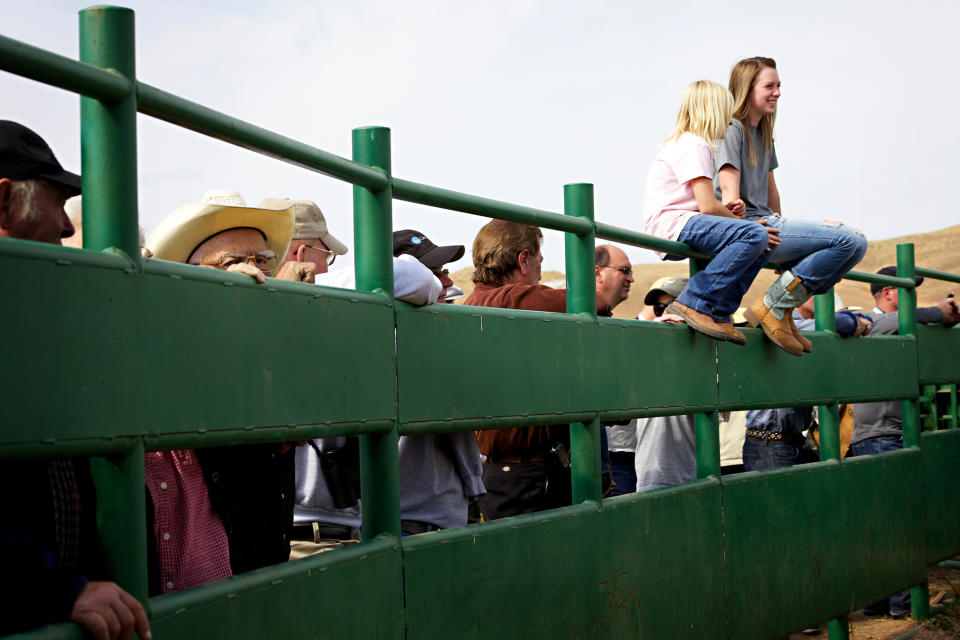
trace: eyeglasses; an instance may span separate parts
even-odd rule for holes
[[[328,266],[334,264],[337,254],[332,251],[325,248],[317,247],[308,244],[304,244],[301,246],[320,252],[327,254],[326,259],[326,263]]]
[[[243,263],[247,263],[252,264],[266,274],[270,274],[276,269],[277,263],[277,255],[272,251],[268,250],[264,250],[251,255],[228,253],[222,255],[215,261],[210,261],[200,262],[196,264],[207,266],[212,266],[222,270],[226,270],[233,266]]]
[[[671,303],[667,302],[657,302],[652,305],[655,317],[659,317],[663,315],[667,307]]]
[[[633,276],[633,271],[631,266],[618,267],[614,267],[609,265],[605,265],[600,268],[609,268],[617,270],[624,274],[626,276]]]

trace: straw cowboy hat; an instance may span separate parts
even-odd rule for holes
[[[293,233],[294,217],[292,206],[285,209],[248,207],[239,193],[233,190],[216,190],[206,193],[202,202],[185,205],[177,209],[164,218],[148,240],[146,248],[154,258],[182,263],[186,263],[197,247],[213,236],[224,231],[237,228],[252,228],[262,232],[266,239],[267,247],[281,259],[285,254]]]

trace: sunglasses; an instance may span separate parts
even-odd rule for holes
[[[605,265],[600,268],[609,268],[617,270],[624,274],[626,276],[630,276],[634,273],[631,266],[618,267],[614,267],[609,265]]]
[[[659,317],[663,315],[667,307],[671,303],[667,302],[666,303],[662,302],[657,302],[652,305],[655,317]]]

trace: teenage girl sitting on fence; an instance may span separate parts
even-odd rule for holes
[[[667,310],[683,317],[692,329],[718,340],[726,340],[742,346],[746,341],[744,335],[734,328],[731,316],[759,271],[769,259],[769,250],[779,243],[778,230],[765,226],[763,219],[753,223],[742,219],[746,207],[741,199],[732,199],[722,205],[714,195],[713,178],[715,173],[713,155],[717,141],[723,138],[733,113],[733,97],[727,89],[711,81],[701,80],[689,85],[684,94],[674,130],[660,147],[647,178],[645,192],[645,229],[647,233],[663,238],[688,244],[695,250],[716,255],[704,269],[693,276],[680,295]],[[658,252],[660,259],[669,259],[666,254]]]
[[[732,69],[729,86],[736,103],[732,121],[717,151],[717,192],[726,204],[745,203],[745,220],[761,222],[780,231],[780,242],[764,257],[784,269],[781,276],[772,284],[763,297],[750,306],[746,313],[747,320],[754,327],[759,326],[777,346],[795,355],[810,351],[810,342],[800,334],[792,320],[792,310],[805,302],[811,295],[825,293],[861,260],[867,248],[867,241],[861,232],[838,222],[811,222],[781,217],[780,198],[773,172],[778,165],[773,139],[773,128],[780,91],[780,83],[775,61],[771,58],[755,57],[739,61]]]

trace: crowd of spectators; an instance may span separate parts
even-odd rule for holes
[[[358,542],[362,538],[358,443],[356,437],[326,437],[304,442],[147,452],[144,461],[150,593],[167,593]],[[0,602],[0,634],[69,618],[100,638],[151,636],[146,616],[139,602],[110,580],[94,523],[96,497],[85,458],[7,461],[0,468],[6,491],[0,518],[0,559],[18,589]],[[400,529],[409,536],[571,504],[570,435],[567,423],[399,437]],[[252,208],[237,191],[220,190],[171,212],[142,244],[143,256],[247,275],[259,285],[272,278],[333,287],[354,288],[353,268],[331,268],[350,249],[333,234],[321,209],[312,201],[268,197]],[[0,121],[0,236],[80,247],[80,177],[63,169],[46,143],[26,126]],[[472,244],[474,290],[464,302],[469,306],[566,312],[566,290],[541,285],[542,233],[536,226],[494,219],[480,230]],[[692,415],[650,417],[605,425],[603,454],[608,496],[652,490],[696,479],[695,440]],[[722,416],[734,442],[742,441],[742,464],[747,471],[794,465],[814,459],[810,437],[816,422],[812,407],[750,410],[743,421]],[[418,230],[406,229],[393,233],[394,297],[416,305],[449,303],[457,293],[446,267],[465,255],[464,245],[438,245]],[[854,405],[850,455],[864,455],[903,447],[899,402]],[[635,277],[626,252],[612,245],[598,245],[595,252],[597,315],[606,316],[629,295]],[[877,307],[867,314],[841,308],[836,317],[837,333],[846,338],[897,332],[896,289],[872,285]],[[645,295],[641,321],[684,324],[686,316],[668,312],[690,282],[685,278],[662,278]],[[917,309],[918,322],[954,326],[960,315],[951,297],[932,307]],[[799,330],[812,329],[812,298],[794,311],[792,318]],[[902,599],[890,602],[891,614],[902,611]],[[742,326],[742,308],[731,320]]]

